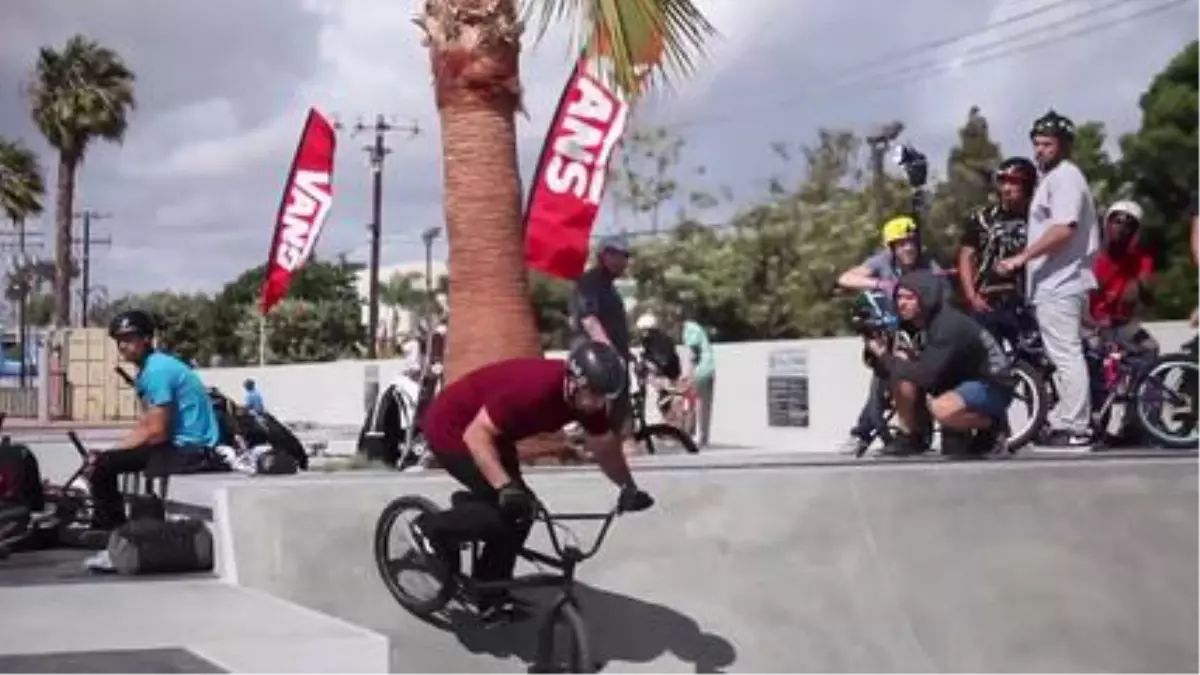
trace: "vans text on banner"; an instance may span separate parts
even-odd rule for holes
[[[332,126],[316,109],[310,109],[287,181],[278,214],[261,292],[261,310],[264,315],[286,295],[292,276],[310,258],[331,208],[333,195],[332,182],[336,135]]]
[[[564,90],[544,144],[525,213],[525,252],[527,267],[571,281],[583,272],[587,258],[592,227],[605,191],[609,160],[625,128],[630,106],[601,76],[602,59],[590,59],[581,56]]]

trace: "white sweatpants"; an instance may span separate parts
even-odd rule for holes
[[[1055,382],[1059,395],[1058,404],[1049,413],[1048,420],[1050,429],[1086,434],[1090,429],[1090,382],[1083,349],[1082,322],[1086,299],[1086,293],[1077,295],[1039,300],[1035,306],[1036,316],[1047,355],[1055,367]]]

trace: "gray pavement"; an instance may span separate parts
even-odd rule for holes
[[[1197,671],[1197,464],[1194,456],[1168,458],[1096,459],[856,466],[778,461],[755,469],[742,456],[723,467],[643,469],[640,482],[659,499],[655,510],[621,518],[597,558],[583,566],[581,600],[596,650],[612,671],[676,672],[753,671],[816,671],[1193,672]],[[371,556],[372,531],[377,513],[393,496],[417,492],[445,501],[451,483],[441,475],[324,475],[230,484],[220,501],[229,526],[223,554],[236,581],[389,636],[392,671],[521,671],[532,658],[532,625],[522,624],[483,630],[466,621],[453,633],[416,620],[394,603],[378,579]],[[553,509],[596,510],[609,506],[614,492],[594,470],[532,471],[531,483]],[[650,460],[650,464],[680,464],[689,459]],[[540,530],[533,543],[546,545]]]

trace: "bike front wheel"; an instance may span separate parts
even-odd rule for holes
[[[426,616],[440,610],[449,602],[455,591],[455,579],[452,571],[438,571],[435,565],[431,565],[429,544],[414,526],[416,519],[425,514],[436,513],[441,509],[431,501],[422,497],[409,495],[397,498],[385,507],[377,520],[374,537],[374,556],[377,568],[384,584],[399,604],[417,616]]]
[[[1162,356],[1155,361],[1138,381],[1133,392],[1132,400],[1138,425],[1161,446],[1171,449],[1196,449],[1198,442],[1197,423],[1197,385],[1200,380],[1200,369],[1194,359],[1182,352]]]
[[[546,618],[539,635],[538,660],[528,671],[536,673],[591,673],[600,671],[599,665],[592,660],[590,644],[585,624],[581,614],[572,602],[562,601],[554,607]]]
[[[699,448],[691,436],[674,426],[666,424],[650,424],[642,427],[635,433],[635,440],[645,445],[648,454],[655,454],[659,449],[673,446],[682,448],[687,454],[695,454],[699,452]]]

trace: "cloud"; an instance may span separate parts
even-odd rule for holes
[[[420,3],[391,0],[179,0],[169,3],[109,0],[101,5],[60,0],[6,0],[0,4],[0,81],[15,84],[0,88],[0,135],[22,137],[41,150],[51,184],[55,160],[33,128],[20,89],[42,44],[58,44],[80,31],[121,52],[136,71],[139,107],[123,147],[98,145],[79,175],[79,204],[115,214],[101,226],[115,244],[96,253],[94,277],[114,293],[161,288],[212,289],[264,259],[288,163],[309,105],[350,124],[382,114],[422,129],[416,137],[390,133],[384,187],[385,263],[423,258],[419,232],[442,221],[440,142],[427,53],[411,20]],[[1052,104],[1079,120],[1100,119],[1116,134],[1138,124],[1137,97],[1151,76],[1195,33],[1197,7],[1189,5],[1102,32],[981,64],[971,62],[983,42],[1026,32],[1082,9],[1098,16],[1115,0],[1035,0],[815,3],[786,0],[700,0],[719,32],[694,75],[646,101],[635,114],[635,124],[673,121],[686,139],[684,168],[706,167],[695,187],[730,186],[741,200],[760,194],[772,174],[798,175],[799,167],[771,159],[771,141],[809,142],[821,126],[862,130],[893,117],[906,121],[909,135],[940,162],[971,104],[982,106],[1005,150],[1019,151],[1029,119]],[[519,151],[526,183],[572,59],[566,27],[558,26],[539,44],[525,43],[521,69],[529,117],[518,119]],[[371,185],[363,147],[371,138],[345,131],[339,135],[335,210],[318,246],[321,256],[343,252],[365,260]],[[978,33],[990,23],[1056,1],[1062,6],[1029,22],[936,49],[913,48],[948,34]],[[1150,2],[1143,0],[1108,12],[1128,17]],[[914,78],[894,74],[926,61]],[[610,208],[598,228],[615,227]],[[437,257],[445,254],[444,238],[434,246]]]

